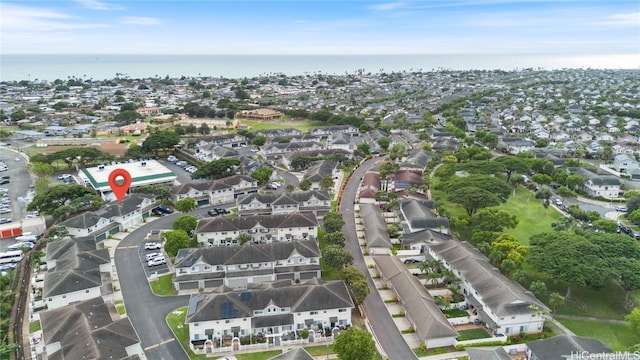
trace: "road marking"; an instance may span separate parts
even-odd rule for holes
[[[127,246],[123,247],[118,247],[118,249],[136,249],[139,247],[137,246]]]
[[[170,338],[172,339],[168,339],[156,344],[149,346],[146,348],[143,349],[146,351],[147,351],[158,347],[165,344],[169,343],[176,340],[174,339],[176,338]]]

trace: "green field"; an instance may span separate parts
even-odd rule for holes
[[[295,124],[291,125],[291,120],[285,119],[267,122],[246,120],[240,120],[240,123],[250,127],[252,131],[263,130],[279,129],[288,128],[294,128],[304,132],[308,131],[310,128],[328,125],[323,123],[318,123],[307,121],[295,121]]]
[[[508,229],[503,232],[512,235],[523,244],[529,245],[530,236],[544,232],[552,232],[551,223],[558,221],[562,216],[559,212],[550,207],[545,209],[540,200],[535,198],[534,194],[522,187],[516,187],[515,196],[511,196],[507,201],[499,206],[499,209],[506,211],[511,214],[516,216],[519,222],[515,229]]]
[[[237,360],[267,360],[271,358],[281,354],[283,350],[272,350],[268,351],[258,352],[252,353],[236,354],[235,356]]]
[[[184,324],[186,317],[187,310],[187,306],[176,309],[170,313],[167,317],[167,322],[177,339],[180,343],[185,351],[188,355],[190,360],[202,360],[206,359],[206,355],[196,355],[190,350],[189,343],[189,328]]]
[[[600,322],[576,320],[562,319],[556,319],[561,323],[575,333],[576,335],[600,339],[602,341],[614,351],[622,351],[626,350],[631,346],[637,344],[639,340],[624,324],[615,324]]]
[[[456,340],[459,341],[463,341],[470,340],[487,338],[492,337],[483,329],[469,329],[467,330],[462,330],[458,331],[459,335]]]
[[[173,274],[168,274],[159,276],[157,280],[150,282],[151,289],[154,294],[160,296],[175,295],[178,293],[174,290],[172,280]]]

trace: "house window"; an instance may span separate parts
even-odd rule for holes
[[[229,324],[231,321],[229,320],[225,320],[225,324]]]
[[[337,311],[341,312],[345,312],[348,310],[344,309],[340,309]]]
[[[317,315],[318,313],[318,311],[312,311],[311,310],[310,315]]]
[[[89,293],[89,290],[85,290],[85,293]]]

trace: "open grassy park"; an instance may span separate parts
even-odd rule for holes
[[[515,190],[515,195],[511,196],[507,201],[499,206],[498,208],[516,216],[519,220],[518,225],[513,229],[508,229],[503,232],[514,236],[520,243],[528,245],[531,236],[540,233],[553,231],[551,224],[564,216],[551,207],[545,209],[541,201],[535,197],[531,191],[519,186]]]
[[[556,319],[561,323],[575,333],[576,335],[593,338],[598,338],[610,347],[614,351],[623,351],[628,349],[629,347],[638,343],[638,338],[627,328],[625,324],[615,324],[598,321],[591,321],[563,319]]]

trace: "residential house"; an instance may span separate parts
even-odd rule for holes
[[[456,139],[448,138],[437,138],[432,144],[432,149],[433,151],[444,150],[456,150],[458,146],[458,143]]]
[[[295,128],[283,128],[281,129],[272,129],[258,130],[254,131],[254,134],[264,136],[267,138],[276,138],[281,137],[285,138],[288,137],[299,136],[303,134],[301,131]]]
[[[507,352],[504,347],[500,346],[488,346],[484,347],[468,347],[464,349],[469,357],[469,360],[512,360],[511,356]]]
[[[59,223],[58,225],[66,228],[71,236],[78,237],[90,236],[94,238],[96,242],[103,241],[110,235],[115,234],[121,231],[121,225],[110,218],[101,216],[91,212],[86,212],[70,218]]]
[[[351,125],[334,125],[332,126],[328,126],[316,127],[309,129],[309,133],[317,137],[324,138],[328,138],[337,134],[342,133],[351,136],[357,136],[359,133],[359,129]]]
[[[393,291],[405,315],[405,319],[409,322],[421,342],[429,349],[454,346],[459,335],[438,306],[423,284],[411,273],[398,257],[392,256],[374,256],[373,259],[377,270],[389,289]]]
[[[299,191],[291,193],[272,194],[256,193],[246,195],[239,197],[236,201],[239,216],[256,215],[266,215],[287,214],[295,212],[312,212],[317,216],[321,216],[331,210],[331,197],[326,191],[316,190],[311,190],[307,191]]]
[[[422,170],[408,169],[399,169],[395,171],[394,178],[394,191],[398,192],[411,189],[420,187],[424,184],[424,180],[422,178],[423,173]]]
[[[352,136],[346,133],[336,133],[331,136],[331,140],[328,142],[327,149],[340,149],[348,151],[352,151],[355,150],[357,146],[357,142],[352,139]]]
[[[196,290],[216,287],[224,285],[233,288],[246,288],[248,283],[267,282],[286,279],[295,280],[302,280],[321,277],[320,259],[321,255],[317,242],[313,240],[306,241],[278,242],[266,244],[250,244],[243,246],[215,247],[180,249],[174,262],[175,274],[173,282],[175,290]]]
[[[537,340],[527,343],[527,358],[531,360],[563,360],[576,358],[580,358],[584,356],[597,356],[604,359],[611,358],[615,356],[613,352],[599,339],[589,338],[572,335],[562,334],[550,338]],[[629,357],[629,359],[640,359],[637,355],[634,357]],[[611,357],[605,355],[609,353]]]
[[[241,196],[252,193],[257,193],[258,189],[257,180],[245,175],[235,175],[228,177],[211,181],[201,182],[192,182],[174,186],[174,200],[177,201],[189,197],[194,199],[201,206],[205,205],[229,203],[235,201],[235,199]]]
[[[624,154],[614,156],[613,166],[614,170],[620,173],[626,173],[632,169],[640,169],[640,163],[636,160],[628,155]]]
[[[263,121],[270,121],[279,119],[285,116],[283,113],[279,111],[266,108],[258,108],[260,109],[243,110],[236,112],[235,117],[237,119],[245,119]]]
[[[197,144],[197,148],[201,148],[210,145],[215,145],[224,147],[229,148],[237,148],[247,145],[247,138],[243,135],[235,133],[231,133],[229,134],[218,134],[211,136],[206,137],[201,139]]]
[[[302,156],[313,157],[336,156],[342,156],[348,159],[353,158],[353,152],[341,149],[322,149],[320,150],[308,151],[293,153],[289,153],[282,156],[281,161],[284,166],[290,168],[291,162],[295,157]]]
[[[261,243],[282,242],[304,240],[317,238],[318,224],[316,217],[310,213],[292,213],[290,214],[244,216],[235,218],[217,217],[199,221],[196,231],[198,242],[206,246],[221,246],[238,245],[238,236],[245,233],[251,235],[253,243]]]
[[[508,153],[513,154],[517,154],[521,152],[526,152],[531,151],[535,149],[535,142],[530,140],[516,139],[503,139],[506,145],[506,149]]]
[[[449,222],[447,218],[435,216],[435,202],[432,200],[402,199],[400,202],[400,211],[404,220],[403,224],[407,226],[407,230],[412,233],[424,230],[429,230],[445,234],[449,234]]]
[[[351,324],[351,312],[354,306],[346,286],[343,281],[321,282],[317,280],[311,280],[297,285],[288,279],[272,283],[250,284],[246,290],[239,292],[231,292],[223,287],[206,294],[191,295],[185,323],[189,329],[189,342],[192,350],[205,349],[232,344],[235,348],[242,349],[239,339],[247,337],[265,338],[268,344],[279,345],[283,339],[297,339],[297,331],[308,329],[317,332]]]
[[[542,333],[545,318],[544,314],[550,310],[530,292],[517,283],[508,279],[497,269],[493,267],[482,253],[467,242],[461,242],[453,240],[435,241],[427,244],[427,252],[433,259],[441,260],[444,266],[450,270],[462,280],[460,286],[469,307],[487,327],[495,334],[504,334],[508,336],[523,333]]]
[[[98,297],[104,298],[105,302],[110,302],[113,290],[111,280],[111,264],[108,249],[97,249],[95,241],[92,237],[78,237],[47,243],[46,262],[47,266],[42,293],[42,299],[48,309],[54,309],[82,301]]]
[[[379,172],[371,171],[367,171],[363,177],[361,186],[359,190],[359,203],[373,203],[376,201],[375,198],[376,193],[381,190],[381,181]]]
[[[569,170],[574,172],[584,178],[584,184],[580,186],[580,189],[590,196],[597,197],[601,197],[607,199],[611,199],[618,198],[621,191],[620,185],[621,185],[620,181],[617,177],[610,175],[600,175],[596,173],[596,171],[586,168],[570,168]]]
[[[418,170],[421,172],[425,169],[428,163],[431,158],[432,154],[431,152],[423,149],[417,149],[408,154],[405,159],[403,163],[400,164],[400,168],[403,169]]]
[[[205,144],[196,148],[195,152],[195,156],[202,161],[209,162],[223,158],[237,157],[241,155],[239,152],[231,148],[222,146],[217,144]]]
[[[261,153],[265,156],[269,156],[280,155],[288,153],[293,153],[318,150],[325,149],[324,145],[318,142],[314,141],[306,141],[304,142],[275,143],[267,144],[261,148]]]
[[[311,163],[309,167],[305,173],[304,178],[310,180],[312,185],[311,186],[312,189],[320,189],[320,182],[324,177],[329,176],[334,179],[337,178],[338,171],[337,166],[337,162],[332,160],[319,160]]]
[[[366,203],[359,205],[360,214],[364,227],[365,235],[365,239],[369,253],[374,255],[379,254],[391,254],[391,246],[392,248],[390,237],[387,231],[387,225],[379,207],[375,204]]]
[[[144,352],[139,338],[129,319],[125,317],[121,317],[113,304],[106,303],[100,298],[95,298],[71,305],[39,313],[42,332],[43,353],[38,357],[50,360],[77,359],[101,359],[128,360],[145,359]]]
[[[120,224],[120,228],[124,230],[136,225],[143,223],[144,219],[151,215],[151,210],[157,206],[155,199],[150,198],[137,194],[129,194],[120,202],[114,202],[104,206],[93,213],[103,218],[108,218],[115,222]]]

